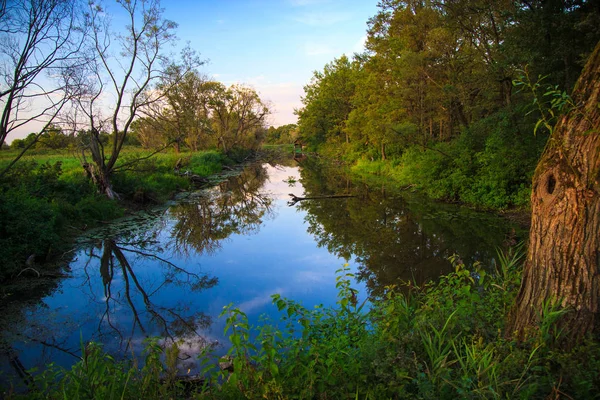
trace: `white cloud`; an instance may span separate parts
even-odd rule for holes
[[[364,51],[365,49],[365,45],[367,40],[367,36],[365,35],[364,35],[356,42],[353,48],[353,52],[358,53],[360,53]]]
[[[243,311],[247,314],[249,314],[257,309],[259,309],[266,305],[272,303],[272,294],[283,294],[284,290],[281,288],[277,288],[274,290],[268,291],[268,293],[260,294],[249,300],[242,302],[236,307]]]
[[[331,282],[334,276],[330,271],[301,271],[297,272],[294,278],[295,282],[302,284],[332,283]]]

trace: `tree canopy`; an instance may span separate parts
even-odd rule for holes
[[[413,173],[408,183],[429,187],[431,196],[495,207],[523,204],[535,164],[549,133],[539,130],[534,138],[531,133],[540,115],[538,107],[532,106],[533,94],[527,90],[517,90],[512,82],[529,80],[529,84],[521,87],[536,87],[540,98],[547,90],[568,95],[594,45],[600,38],[600,7],[597,2],[581,1],[485,1],[481,0],[419,1],[384,0],[378,3],[378,13],[369,20],[365,52],[351,57],[341,56],[314,73],[312,80],[305,88],[302,107],[297,112],[299,137],[313,149],[352,161],[395,159],[402,167],[401,175]],[[424,167],[432,172],[425,178]]]

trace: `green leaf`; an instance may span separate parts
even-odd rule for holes
[[[233,334],[229,336],[229,339],[235,347],[240,347],[241,345],[241,337],[237,334]]]
[[[348,304],[349,300],[348,298],[344,298],[342,299],[341,299],[340,303],[342,306],[342,307],[346,308]]]
[[[279,311],[280,311],[286,307],[286,302],[280,299],[276,301],[276,304]]]
[[[541,124],[545,122],[543,121],[545,120],[542,119],[538,120],[534,128],[534,135],[536,135],[538,129]]]

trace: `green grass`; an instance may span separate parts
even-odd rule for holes
[[[25,267],[25,261],[33,255],[37,264],[49,261],[66,250],[69,241],[63,238],[76,234],[81,227],[92,227],[100,221],[106,221],[122,216],[127,208],[161,203],[172,197],[175,192],[191,188],[192,184],[189,178],[176,173],[173,168],[181,158],[181,171],[188,171],[192,174],[206,176],[219,172],[225,164],[231,163],[230,159],[215,151],[191,152],[176,154],[172,151],[162,152],[142,161],[131,163],[152,154],[139,148],[127,147],[122,151],[116,170],[111,179],[115,190],[120,196],[122,201],[112,201],[97,193],[96,189],[85,175],[79,159],[69,151],[52,151],[45,149],[35,149],[22,158],[0,181],[0,258],[4,261],[0,269],[0,281],[16,277]],[[7,165],[16,155],[17,151],[1,151],[0,156],[0,168]]]

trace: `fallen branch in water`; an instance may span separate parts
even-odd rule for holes
[[[348,198],[357,197],[353,195],[324,195],[320,196],[304,197],[299,197],[295,195],[290,193],[289,195],[291,199],[292,200],[288,201],[288,206],[292,206],[296,204],[297,202],[307,200],[332,199],[337,198]]]

